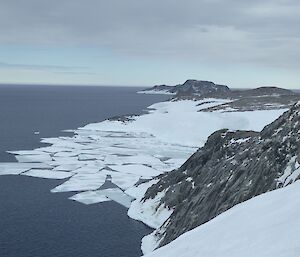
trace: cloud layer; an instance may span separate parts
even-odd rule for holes
[[[111,0],[107,1],[95,0],[29,0],[23,1],[12,0],[2,1],[0,11],[0,43],[34,44],[75,45],[104,47],[122,55],[161,58],[168,58],[181,61],[220,63],[246,63],[295,69],[299,68],[300,48],[300,5],[299,1],[285,0],[248,1],[242,0],[189,0],[183,1],[163,0],[159,1],[139,0]]]

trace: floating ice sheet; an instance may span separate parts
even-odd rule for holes
[[[17,175],[22,173],[31,169],[48,169],[52,167],[48,165],[43,163],[19,163],[9,162],[7,163],[0,163],[0,175]]]
[[[52,157],[48,154],[44,153],[46,154],[34,155],[16,155],[15,158],[16,158],[18,162],[25,163],[34,163],[32,162],[42,163],[50,161],[52,161]]]
[[[111,176],[111,182],[113,183],[122,189],[125,190],[131,187],[132,187],[139,181],[140,177],[139,175],[129,174],[125,174],[118,172],[111,171],[107,171],[106,173]]]
[[[98,203],[109,201],[112,201],[104,195],[103,194],[101,191],[87,191],[85,192],[79,193],[69,198],[69,199],[74,200],[81,203],[88,205]]]
[[[64,152],[66,151],[60,152],[58,152],[53,155],[55,157],[74,157],[78,156],[80,152],[78,151],[77,151],[73,150],[75,151]]]
[[[12,154],[17,155],[38,155],[45,154],[45,152],[37,150],[21,150],[19,151],[8,151],[6,152]]]
[[[74,171],[79,168],[82,168],[80,167],[84,166],[76,163],[74,164],[66,164],[58,166],[53,169],[56,171]]]
[[[110,189],[100,190],[98,191],[108,198],[122,205],[127,208],[129,208],[133,199],[134,198],[132,198],[126,194],[121,190],[116,188],[108,188]]]
[[[86,204],[93,204],[112,200],[127,208],[129,208],[132,200],[134,199],[123,192],[123,191],[117,188],[110,188],[108,189],[100,190],[83,192],[70,197],[70,199]]]
[[[80,154],[78,157],[78,160],[81,161],[96,160],[97,160],[97,155]]]
[[[76,172],[78,174],[94,173],[96,173],[100,171],[103,167],[99,165],[95,165],[97,164],[93,165],[86,165],[82,167],[75,170],[73,171]]]
[[[113,169],[113,170],[120,171],[118,172],[132,174],[141,176],[143,178],[152,178],[152,177],[160,175],[162,172],[156,170],[152,168],[148,167],[144,165],[136,164],[128,165],[113,165],[109,167]]]
[[[64,179],[72,176],[75,173],[59,171],[47,170],[33,169],[21,174],[24,175],[34,177],[44,178],[49,179]]]
[[[67,181],[51,190],[51,192],[72,192],[80,191],[95,190],[101,187],[105,182],[106,178],[106,174],[104,173],[98,172],[100,173],[95,173],[77,174],[72,177]]]

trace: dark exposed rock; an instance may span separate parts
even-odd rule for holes
[[[289,171],[291,175],[297,167],[300,157],[300,101],[275,121],[263,129],[260,133],[251,131],[229,131],[225,129],[216,132],[211,135],[204,146],[195,153],[178,169],[160,176],[160,181],[148,189],[143,200],[155,197],[158,192],[166,192],[159,204],[174,209],[173,213],[161,228],[157,230],[156,235],[161,239],[160,246],[167,244],[182,234],[208,221],[237,204],[263,193],[291,183],[300,177],[281,176],[287,172],[286,166],[290,167]]]
[[[237,99],[247,97],[252,97],[271,96],[275,97],[282,96],[293,96],[297,94],[290,90],[272,86],[268,87],[261,87],[253,89],[244,90],[232,89],[225,85],[219,85],[209,81],[196,80],[188,79],[185,83],[174,86],[162,85],[157,85],[151,88],[143,90],[144,92],[151,91],[162,92],[166,93],[175,94],[175,98],[210,98],[208,97],[217,98],[224,98]]]
[[[210,108],[205,109],[200,111],[214,111],[218,110],[223,111],[238,111],[261,110],[266,110],[284,108],[290,108],[293,103],[300,100],[300,94],[290,90],[272,86],[270,87],[261,87],[253,89],[242,90],[232,89],[223,85],[218,85],[210,81],[188,80],[183,84],[181,84],[174,86],[163,85],[155,86],[149,89],[145,89],[144,92],[151,91],[173,94],[172,100],[175,101],[188,99],[191,100],[196,100],[208,98],[228,99],[231,102]]]
[[[261,110],[284,109],[289,108],[296,102],[300,100],[300,94],[296,94],[292,95],[282,95],[278,96],[276,95],[262,96],[242,97],[232,101],[216,106],[200,110],[203,112],[208,112],[220,110],[221,111],[246,111]]]
[[[153,87],[149,89],[144,90],[145,92],[149,91],[153,91],[160,92],[158,91],[167,92],[173,94],[175,94],[178,99],[178,97],[193,96],[197,96],[197,97],[215,93],[220,94],[225,94],[229,92],[230,92],[230,90],[227,86],[223,85],[218,85],[212,82],[208,81],[191,80],[187,80],[184,84],[180,84],[175,86],[159,85]]]
[[[168,91],[170,93],[176,93],[176,87],[172,86],[164,85],[155,85],[155,86],[149,89],[142,90],[145,91]]]
[[[215,94],[213,93],[220,94],[225,94],[230,92],[230,90],[228,86],[222,85],[218,85],[212,82],[208,81],[188,80],[183,84],[178,86],[177,85],[176,97],[188,96],[193,95],[200,96],[204,96],[208,94]]]
[[[134,114],[130,114],[128,115],[124,115],[114,116],[108,119],[110,121],[115,121],[128,122],[134,120],[134,117],[138,116]]]
[[[292,95],[296,95],[294,94],[296,93],[291,90],[281,88],[272,86],[268,87],[261,87],[253,89],[245,90],[234,90],[232,91],[232,95],[238,97],[246,97],[267,96],[275,96]]]

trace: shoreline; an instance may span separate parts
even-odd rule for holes
[[[130,209],[128,213],[131,218],[138,220],[153,228],[158,228],[171,215],[170,211],[162,210],[155,210],[155,202],[138,205],[147,187],[145,182],[139,188],[134,185],[141,179],[150,180],[161,174],[180,167],[194,151],[204,144],[208,136],[217,129],[222,129],[224,125],[237,124],[229,129],[248,129],[259,130],[270,121],[279,116],[284,110],[241,112],[223,112],[219,111],[207,113],[198,110],[224,104],[224,100],[218,99],[205,99],[196,101],[184,100],[175,102],[169,101],[156,103],[148,107],[146,114],[139,115],[127,120],[108,120],[98,123],[92,123],[75,130],[73,137],[61,137],[44,139],[40,141],[51,145],[38,148],[31,151],[12,151],[19,159],[20,167],[15,174],[48,178],[58,178],[70,175],[68,180],[61,185],[51,190],[53,192],[83,192],[74,194],[70,199],[86,204],[91,204],[109,201],[114,201]],[[117,188],[109,190],[100,188],[108,181],[112,182]],[[31,161],[41,162],[44,166],[38,169],[30,166]],[[203,130],[203,122],[212,127]],[[146,247],[148,252],[155,246],[152,240],[152,247]],[[172,129],[162,134],[164,127]],[[260,124],[253,124],[257,119],[261,119]],[[185,144],[178,144],[184,140]],[[196,130],[195,134],[189,132]],[[141,216],[142,211],[145,215]]]

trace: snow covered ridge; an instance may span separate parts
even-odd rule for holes
[[[16,155],[18,163],[0,163],[0,175],[11,174],[62,180],[62,184],[50,191],[54,193],[65,192],[75,192],[71,199],[86,204],[92,204],[112,200],[122,204],[128,208],[132,200],[142,197],[139,193],[133,191],[145,190],[145,186],[141,189],[134,186],[138,181],[148,180],[158,175],[180,167],[198,148],[204,144],[208,136],[216,130],[226,127],[233,129],[250,129],[259,131],[268,123],[280,116],[284,110],[245,112],[226,112],[218,111],[207,113],[200,110],[229,102],[229,100],[215,99],[206,99],[195,101],[181,101],[157,103],[149,107],[149,113],[141,116],[134,116],[129,119],[117,120],[108,120],[101,122],[87,125],[74,131],[74,137],[43,138],[42,141],[51,145],[28,151],[16,151],[10,152]],[[162,207],[160,212],[156,213],[156,217],[165,218],[169,215],[171,211],[164,211]],[[114,190],[104,190],[111,186]],[[144,219],[140,215],[137,219]],[[131,217],[135,216],[134,210]],[[159,224],[153,220],[153,224]]]
[[[208,222],[184,234],[169,244],[149,254],[144,257],[248,257],[256,256],[263,257],[298,257],[300,253],[299,237],[300,233],[300,182],[298,181],[290,186],[260,195],[238,205],[225,212]]]
[[[186,232],[207,222],[232,207],[257,195],[289,185],[300,178],[300,104],[296,104],[273,122],[265,127],[261,132],[247,131],[232,131],[225,129],[217,131],[210,135],[205,145],[195,153],[178,169],[160,176],[160,180],[146,191],[145,196],[140,200],[139,215],[141,216],[144,210],[143,205],[149,209],[148,203],[159,196],[160,201],[156,201],[151,209],[158,210],[162,207],[173,212],[157,230],[142,241],[147,245],[143,247],[146,253],[160,246],[164,246]]]

